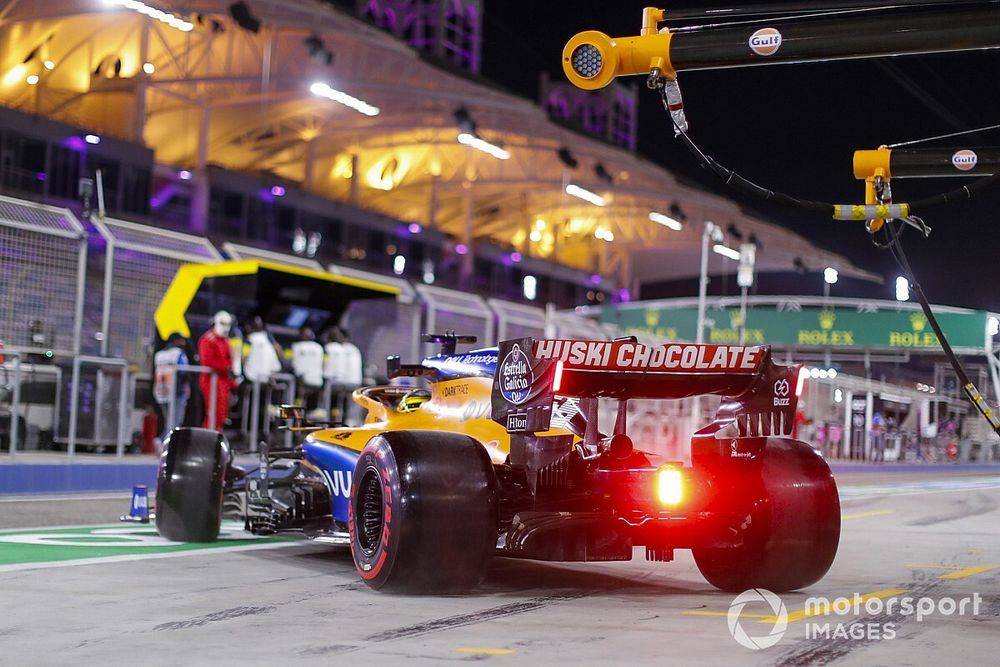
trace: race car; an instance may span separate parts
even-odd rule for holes
[[[468,590],[480,580],[490,559],[496,556],[554,561],[625,561],[641,546],[648,561],[671,561],[676,549],[691,549],[699,570],[712,585],[731,592],[760,586],[776,592],[803,588],[821,579],[835,559],[840,536],[840,507],[836,484],[825,460],[812,446],[792,438],[799,368],[774,364],[768,347],[680,344],[644,345],[631,338],[603,341],[515,339],[497,347],[457,353],[455,345],[476,340],[449,334],[424,337],[441,345],[441,352],[414,366],[389,358],[390,376],[420,378],[427,387],[375,386],[357,390],[352,398],[368,411],[361,427],[329,427],[304,424],[300,408],[287,411],[292,432],[306,435],[295,447],[277,450],[262,443],[259,469],[250,472],[233,465],[229,445],[220,433],[185,427],[171,433],[159,467],[155,521],[160,534],[174,541],[210,541],[217,537],[222,517],[239,518],[252,533],[295,532],[320,542],[350,546],[359,576],[372,588],[393,592],[436,593]],[[692,435],[690,463],[662,460],[629,437],[628,402],[635,399],[677,399],[705,394],[724,397],[713,421]],[[614,408],[614,423],[599,424],[601,406]]]

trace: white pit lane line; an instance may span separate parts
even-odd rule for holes
[[[87,533],[53,533],[58,528],[48,527],[34,529],[23,528],[0,531],[0,545],[7,543],[74,547],[72,546],[121,548],[179,546],[183,543],[172,542],[158,536],[143,534],[156,529],[151,524],[111,526],[100,524]],[[18,563],[0,565],[0,573],[74,566],[125,562],[199,555],[218,555],[235,552],[282,548],[290,546],[308,544],[305,540],[293,539],[279,542],[263,541],[258,537],[244,531],[241,522],[223,522],[220,536],[223,540],[245,542],[235,546],[210,546],[163,553],[133,554],[49,561]],[[99,537],[117,541],[103,541],[98,544],[73,538]],[[73,528],[87,528],[84,526],[74,526]]]
[[[839,486],[839,494],[842,499],[869,498],[891,496],[906,496],[963,491],[996,489],[1000,488],[1000,477],[993,476],[980,478],[962,478],[943,480],[930,480],[919,482],[905,482],[869,485]]]

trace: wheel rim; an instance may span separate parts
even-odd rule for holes
[[[382,486],[378,471],[370,468],[365,473],[360,483],[358,493],[358,510],[356,514],[356,531],[359,545],[366,556],[372,556],[376,550],[383,530],[384,518],[384,508]]]

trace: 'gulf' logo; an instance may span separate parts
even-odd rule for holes
[[[953,156],[951,160],[954,167],[963,171],[968,171],[972,169],[977,165],[978,157],[974,151],[966,149],[957,151]]]
[[[777,29],[768,27],[759,29],[750,36],[748,43],[751,50],[758,55],[763,56],[770,56],[777,52],[781,45],[782,41],[782,35]]]

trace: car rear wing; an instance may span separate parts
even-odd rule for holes
[[[675,399],[711,394],[725,397],[715,421],[736,421],[740,435],[782,435],[790,433],[794,421],[798,367],[773,364],[770,346],[701,345],[677,343],[646,345],[631,339],[596,341],[521,338],[500,343],[492,396],[493,418],[510,432],[540,432],[549,429],[555,396],[584,398],[639,399]]]

